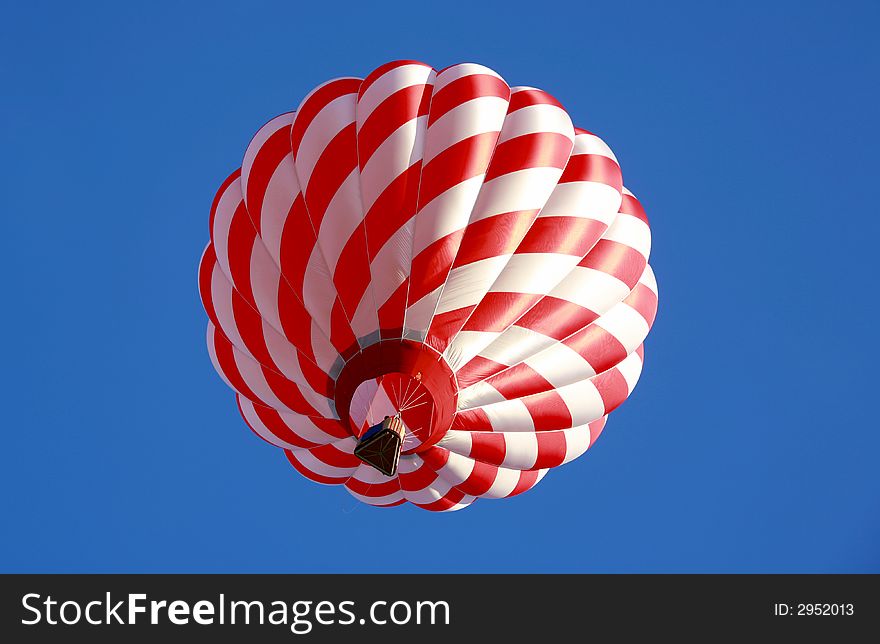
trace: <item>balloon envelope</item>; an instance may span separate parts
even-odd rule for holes
[[[478,64],[458,64],[439,71],[416,61],[395,61],[362,78],[336,78],[314,89],[293,112],[282,114],[262,126],[247,147],[241,166],[219,188],[210,212],[210,240],[200,264],[200,291],[208,315],[207,348],[218,373],[235,392],[241,414],[255,434],[283,450],[292,466],[314,482],[342,486],[355,497],[377,507],[409,502],[428,510],[457,510],[481,498],[508,498],[531,488],[551,469],[584,454],[602,431],[608,415],[632,392],[643,366],[643,343],[657,310],[657,285],[649,264],[650,230],[642,205],[623,185],[620,167],[609,147],[596,135],[575,127],[565,109],[550,94],[531,87],[511,87],[495,72]],[[388,477],[353,454],[360,436],[388,416],[401,418],[404,430],[396,474]]]

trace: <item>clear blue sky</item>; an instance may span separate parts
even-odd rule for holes
[[[0,25],[0,184],[3,196],[0,259],[4,279],[3,336],[0,571],[313,571],[880,572],[880,425],[877,421],[878,98],[877,3],[756,3],[748,9],[711,3],[427,3],[416,0],[382,10],[376,2],[254,3],[12,3]],[[599,133],[617,152],[627,184],[644,202],[654,229],[653,263],[661,286],[660,313],[647,345],[645,372],[633,397],[615,413],[597,445],[578,461],[554,471],[533,491],[508,501],[482,501],[460,513],[438,515],[407,507],[381,511],[358,503],[341,489],[318,486],[299,477],[276,450],[253,437],[237,415],[232,394],[213,371],[204,344],[205,317],[196,289],[196,266],[207,237],[208,210],[216,187],[238,163],[252,132],[268,118],[294,107],[312,86],[338,75],[364,75],[380,64],[398,58],[417,58],[438,67],[472,60],[493,67],[512,84],[541,86],[562,101],[579,125]]]

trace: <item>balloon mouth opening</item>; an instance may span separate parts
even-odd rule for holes
[[[404,339],[381,340],[363,349],[344,365],[336,382],[335,402],[338,415],[352,436],[360,440],[367,438],[367,434],[382,424],[386,416],[399,419],[400,425],[398,453],[404,455],[421,452],[440,440],[451,426],[457,403],[457,386],[455,377],[449,366],[437,351],[425,345]],[[389,436],[387,443],[393,444],[395,439]],[[383,449],[392,449],[387,445]]]

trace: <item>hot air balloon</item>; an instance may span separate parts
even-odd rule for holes
[[[282,114],[260,127],[245,151],[241,166],[220,185],[210,212],[210,241],[201,259],[199,285],[208,318],[207,343],[213,366],[235,393],[242,419],[258,436],[281,449],[297,472],[318,483],[343,486],[352,496],[375,507],[409,503],[433,511],[459,510],[480,498],[506,498],[531,489],[551,469],[579,457],[597,440],[609,415],[632,391],[643,367],[643,344],[657,310],[657,285],[649,263],[650,231],[644,209],[623,185],[620,166],[610,148],[592,132],[574,127],[568,113],[549,93],[530,87],[510,87],[496,72],[475,63],[458,64],[438,71],[418,61],[397,61],[379,67],[364,78],[337,78],[315,88],[294,111]]]

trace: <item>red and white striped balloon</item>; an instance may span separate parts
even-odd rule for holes
[[[511,87],[493,70],[467,62],[438,71],[418,61],[396,61],[380,67],[364,78],[337,78],[314,89],[297,108],[266,123],[248,145],[241,166],[220,187],[210,213],[210,241],[200,264],[200,291],[208,317],[208,349],[218,373],[236,393],[241,416],[258,436],[283,449],[292,466],[314,482],[342,486],[364,503],[386,507],[407,502],[434,511],[459,510],[480,497],[505,498],[532,488],[550,469],[583,455],[601,433],[608,414],[629,396],[641,374],[644,341],[657,311],[657,285],[649,263],[649,223],[638,200],[623,187],[620,167],[608,146],[596,135],[574,127],[564,108],[548,93],[529,87]],[[352,455],[358,436],[371,424],[399,412],[407,429],[397,476],[385,476]]]

